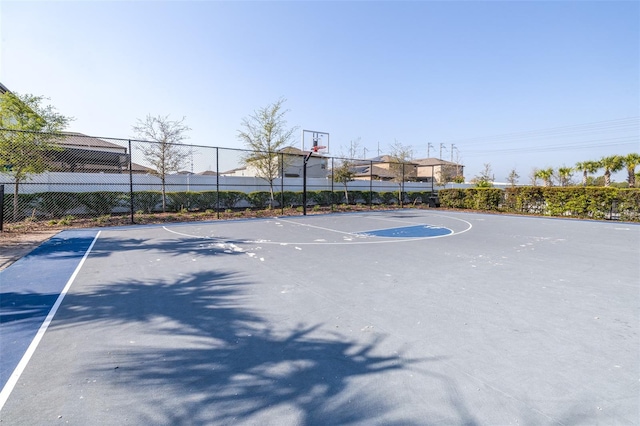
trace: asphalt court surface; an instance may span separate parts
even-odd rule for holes
[[[5,383],[22,351],[29,345],[52,300],[66,285],[67,291],[38,344],[6,396],[0,415],[3,424],[276,424],[280,425],[343,424],[638,424],[640,420],[639,352],[640,226],[633,224],[411,210],[101,229],[73,235],[61,233],[45,247],[0,273],[3,299],[11,292],[13,305],[2,305],[2,370]],[[96,240],[80,267],[83,248]]]

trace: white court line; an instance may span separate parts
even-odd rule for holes
[[[300,223],[295,221],[278,218],[278,221],[297,225],[323,230],[330,232],[332,232],[349,235],[352,236],[358,236],[358,234],[356,233],[341,231],[329,228],[322,227],[314,225]]]
[[[364,244],[385,244],[411,242],[423,240],[449,237],[461,234],[470,230],[473,226],[470,222],[458,218],[441,215],[436,215],[454,220],[460,221],[468,225],[467,229],[457,232],[454,231],[450,234],[436,236],[403,238],[391,239],[393,238],[385,238],[384,240],[368,241],[362,241],[363,238],[373,238],[364,236],[362,234],[342,231],[317,226],[279,218],[275,218],[276,221],[314,228],[330,232],[341,233],[361,240],[355,241],[327,242],[321,242],[317,241],[311,242],[294,242],[253,240],[233,240],[234,243],[261,244],[284,245],[323,245]],[[214,237],[190,234],[180,232],[172,230],[162,225],[163,229],[171,233],[178,235],[192,238],[205,239],[228,243],[229,241]],[[422,224],[414,223],[417,226]]]
[[[71,276],[54,304],[22,358],[11,375],[0,393],[0,411],[3,407],[29,362],[52,320],[80,270],[98,238],[101,232],[99,231]]]

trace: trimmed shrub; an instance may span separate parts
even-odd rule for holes
[[[50,218],[57,218],[64,217],[70,211],[81,206],[82,204],[79,198],[85,194],[81,194],[69,192],[47,192],[45,193],[39,193],[35,199],[35,207],[40,213]]]
[[[219,194],[220,200],[220,204],[221,208],[230,209],[235,208],[240,201],[248,199],[245,193],[238,191],[221,191]]]
[[[167,192],[167,202],[166,206],[167,210],[175,212],[180,211],[184,209],[189,210],[194,210],[198,208],[199,203],[200,193],[188,191],[182,192]]]
[[[250,204],[255,208],[260,209],[264,209],[269,206],[271,201],[271,197],[270,192],[264,191],[258,191],[247,194],[247,199]]]
[[[318,191],[313,191],[307,194],[316,205],[323,206],[327,206],[331,204],[332,198],[332,192],[327,190],[322,190]]]
[[[133,193],[133,199],[134,211],[142,211],[147,213],[151,213],[157,210],[157,207],[161,205],[162,201],[162,196],[161,192],[157,191],[139,191]]]
[[[448,189],[443,189],[438,191],[438,195],[440,203],[442,207],[451,208],[466,208],[465,203],[465,190],[457,188],[450,188]]]
[[[300,192],[285,191],[280,195],[282,195],[284,206],[293,208],[302,205],[302,193]],[[280,196],[276,198],[280,201]]]
[[[385,191],[379,193],[379,196],[383,204],[388,204],[386,205],[394,204],[398,204],[398,193],[395,191]]]
[[[111,214],[116,207],[124,206],[123,201],[129,199],[129,194],[120,192],[97,191],[93,192],[78,193],[78,199],[81,205],[85,207],[86,211],[90,214],[95,215],[104,215]]]
[[[3,215],[3,219],[8,222],[22,220],[26,216],[31,215],[35,204],[38,198],[39,194],[18,194],[18,213],[17,217],[13,218],[14,212],[14,195],[5,193],[4,198]]]
[[[218,208],[217,202],[218,198],[218,191],[204,191],[199,193],[201,195],[198,199],[198,205],[197,207],[201,210],[213,210]]]

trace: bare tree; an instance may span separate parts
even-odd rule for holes
[[[477,187],[483,188],[488,187],[492,187],[494,179],[493,176],[492,168],[490,163],[484,163],[482,171],[471,180],[475,185]]]
[[[255,168],[257,176],[269,182],[271,200],[270,207],[274,205],[274,197],[273,182],[280,174],[280,168],[286,166],[278,162],[278,152],[284,148],[290,146],[297,127],[288,128],[285,116],[288,111],[283,109],[283,105],[286,100],[282,98],[274,103],[257,110],[251,115],[242,119],[241,128],[238,132],[238,137],[251,152],[243,158],[244,163]],[[284,154],[281,161],[284,161]]]
[[[415,165],[410,163],[413,157],[413,152],[411,146],[404,145],[396,140],[390,147],[390,152],[389,156],[391,160],[389,167],[390,172],[392,176],[392,181],[397,182],[399,186],[398,195],[398,200],[401,205],[402,203],[402,191],[404,182],[415,173]]]
[[[506,179],[509,184],[513,187],[518,183],[518,178],[519,180],[520,176],[517,172],[515,168],[513,169],[512,169]]]
[[[334,169],[333,180],[338,183],[340,183],[344,186],[345,200],[347,204],[349,203],[348,192],[348,183],[352,181],[355,175],[354,166],[354,159],[356,158],[360,143],[360,138],[351,141],[347,154],[342,153],[341,155],[340,165]]]
[[[185,134],[191,129],[184,124],[185,116],[180,120],[174,121],[169,119],[169,116],[154,116],[149,115],[143,120],[138,119],[136,124],[132,127],[137,136],[143,140],[152,142],[138,148],[142,153],[147,161],[154,169],[157,176],[161,179],[162,197],[162,211],[166,212],[166,178],[168,174],[179,171],[186,163],[190,155],[190,150],[185,148],[182,142],[189,137]]]
[[[531,185],[535,187],[538,183],[538,173],[539,169],[535,167],[531,170],[529,177]]]

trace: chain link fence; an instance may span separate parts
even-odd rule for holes
[[[434,191],[434,167],[421,169],[415,164],[403,164],[396,161],[346,159],[305,152],[291,146],[275,153],[187,144],[174,144],[89,136],[71,132],[55,135],[0,129],[0,183],[4,190],[2,215],[7,223],[30,218],[36,220],[75,217],[99,217],[107,215],[128,215],[133,223],[135,214],[190,211],[215,212],[237,209],[254,209],[317,206],[329,207],[340,203],[395,204],[425,202]]]

